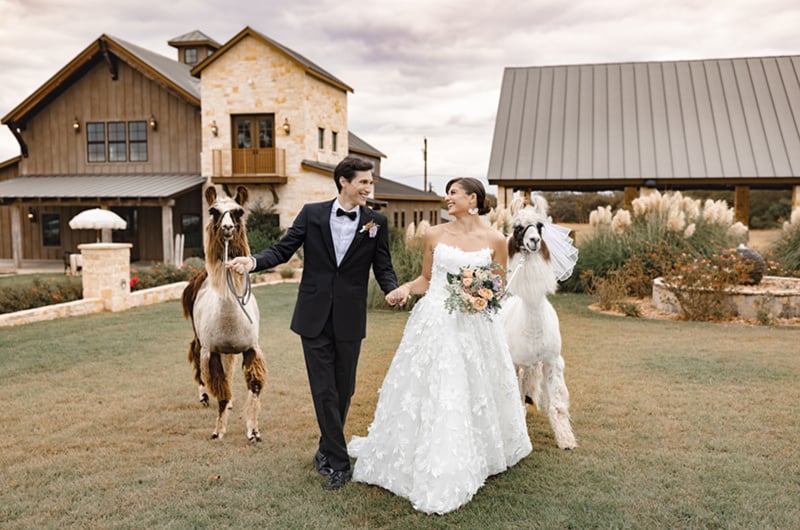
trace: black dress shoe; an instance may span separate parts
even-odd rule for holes
[[[324,486],[325,489],[330,491],[335,490],[342,488],[345,484],[351,480],[352,476],[351,470],[346,470],[344,471],[334,471],[329,478],[327,482]]]
[[[333,470],[330,465],[326,456],[319,451],[317,451],[312,462],[313,462],[314,467],[320,475],[325,476],[329,476],[333,474]]]

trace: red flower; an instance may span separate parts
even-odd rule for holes
[[[130,279],[130,288],[133,289],[136,284],[140,281],[140,278],[135,276]]]

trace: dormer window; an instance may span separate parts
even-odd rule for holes
[[[185,64],[197,64],[197,48],[186,48],[184,54],[185,52]]]

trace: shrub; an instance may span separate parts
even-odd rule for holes
[[[143,268],[135,271],[131,271],[131,290],[133,291],[145,289],[182,281],[187,281],[193,277],[204,268],[204,262],[198,258],[189,258],[181,268],[170,264],[159,263],[147,268]]]
[[[280,216],[276,213],[274,204],[266,208],[259,202],[254,205],[249,211],[247,218],[247,228],[248,242],[250,247],[251,253],[255,254],[267,248],[280,239],[283,235],[283,231],[280,227]]]
[[[783,228],[779,237],[768,249],[767,255],[772,258],[776,265],[788,275],[800,277],[800,208],[792,213],[790,221],[784,223]]]
[[[40,278],[35,278],[31,285],[17,285],[1,288],[0,293],[0,313],[8,313],[50,305],[78,300],[82,298],[82,283],[71,281],[67,278],[56,279],[52,278],[46,281]]]
[[[682,196],[680,192],[661,194],[657,191],[633,201],[632,212],[617,210],[613,215],[611,207],[602,207],[590,213],[590,224],[594,230],[579,246],[580,254],[572,277],[562,284],[562,290],[581,292],[587,289],[586,278],[595,281],[622,267],[635,258],[632,264],[641,269],[641,274],[635,274],[643,284],[631,288],[640,293],[650,293],[652,280],[661,275],[672,265],[680,254],[686,253],[694,257],[710,257],[723,248],[729,248],[746,240],[746,228],[740,223],[733,223],[733,211],[725,202],[708,199],[704,202]],[[591,275],[585,276],[585,271],[591,271]]]
[[[735,249],[727,249],[708,258],[697,258],[684,253],[679,258],[672,269],[666,271],[663,277],[666,289],[674,296],[681,311],[682,317],[688,320],[713,321],[725,320],[734,316],[735,310],[729,296],[729,292],[733,287],[745,283],[751,272],[752,264],[743,260]]]

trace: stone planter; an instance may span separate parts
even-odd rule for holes
[[[759,313],[768,314],[773,318],[800,318],[800,278],[791,278],[771,276],[764,276],[758,285],[742,285],[733,287],[728,296],[737,316],[747,319],[758,319]],[[652,302],[653,306],[660,310],[679,314],[681,311],[676,299],[660,276],[653,281],[653,289]]]

